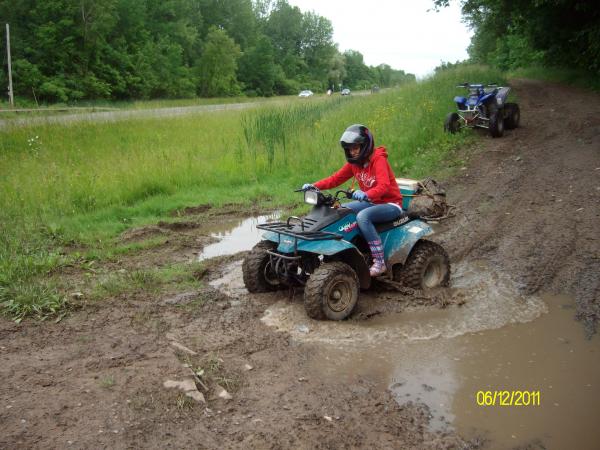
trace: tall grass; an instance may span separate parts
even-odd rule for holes
[[[466,66],[443,72],[425,81],[387,92],[351,98],[291,99],[289,105],[262,106],[253,110],[212,112],[183,117],[131,120],[114,123],[83,123],[9,128],[0,132],[0,270],[0,301],[4,310],[15,317],[13,300],[18,297],[16,289],[29,283],[43,283],[47,272],[63,262],[59,249],[66,243],[104,245],[120,232],[133,225],[151,222],[175,209],[195,204],[254,203],[269,200],[275,204],[287,204],[299,198],[291,191],[305,182],[315,181],[340,167],[344,160],[338,140],[343,130],[352,123],[362,123],[370,127],[378,145],[386,145],[396,176],[415,177],[438,173],[446,164],[447,154],[468,136],[443,134],[443,122],[446,114],[454,109],[452,98],[457,94],[456,83],[466,81],[502,81],[501,74],[479,66]],[[47,299],[51,314],[57,291],[50,288],[28,296]]]

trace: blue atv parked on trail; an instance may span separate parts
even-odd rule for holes
[[[315,189],[304,192],[304,201],[314,206],[309,214],[302,218],[291,216],[286,221],[261,224],[258,228],[266,231],[262,240],[248,253],[243,262],[243,280],[248,291],[252,293],[266,292],[294,286],[304,286],[304,306],[309,317],[316,319],[343,320],[351,314],[357,304],[359,289],[368,289],[372,282],[369,271],[369,264],[373,261],[367,243],[360,233],[354,212],[340,204],[340,197],[351,198],[352,191],[339,190],[332,196]],[[404,213],[393,222],[376,224],[376,228],[383,242],[386,265],[389,271],[383,277],[415,289],[428,289],[449,285],[450,265],[448,255],[440,245],[424,238],[434,233],[432,228],[422,219]]]
[[[464,128],[483,128],[488,129],[492,137],[500,137],[504,134],[504,130],[518,128],[520,121],[520,110],[518,104],[506,102],[510,88],[502,87],[492,84],[488,85],[464,83],[456,87],[462,87],[468,89],[469,93],[468,97],[458,96],[453,99],[459,111],[448,114],[445,121],[444,128],[447,132],[455,133]]]

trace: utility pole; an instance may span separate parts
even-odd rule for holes
[[[7,22],[6,27],[7,52],[8,62],[8,78],[9,82],[8,91],[9,100],[11,107],[14,107],[14,98],[12,82],[11,60],[10,45],[10,36],[9,25]]]

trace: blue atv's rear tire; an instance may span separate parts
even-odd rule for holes
[[[504,107],[505,109],[505,117],[504,122],[505,128],[510,130],[518,128],[520,124],[520,109],[517,103],[506,103]]]
[[[424,290],[448,286],[450,275],[450,267],[449,258],[446,252],[442,246],[434,242],[426,240],[420,240],[414,246],[406,262],[403,266],[394,267],[393,279],[410,288]]]
[[[449,133],[454,134],[460,131],[461,127],[460,120],[460,116],[455,112],[448,114],[445,120],[444,126],[444,130]]]
[[[306,284],[304,292],[304,304],[307,315],[315,320],[342,320],[348,317],[354,309],[358,300],[359,282],[356,272],[347,264],[340,261],[322,263],[311,275]]]
[[[281,285],[276,275],[270,268],[270,257],[266,250],[273,250],[277,247],[276,243],[269,241],[261,241],[253,247],[253,248],[245,257],[242,264],[243,280],[246,287],[250,293],[257,293],[273,291],[280,289]]]

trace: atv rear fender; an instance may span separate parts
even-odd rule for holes
[[[414,220],[403,226],[392,230],[383,237],[384,252],[386,256],[386,264],[390,267],[396,264],[404,264],[416,243],[421,239],[429,235],[434,234],[434,231],[429,224],[420,220]]]
[[[501,87],[496,94],[496,99],[498,106],[503,106],[506,102],[510,89],[509,87]]]

